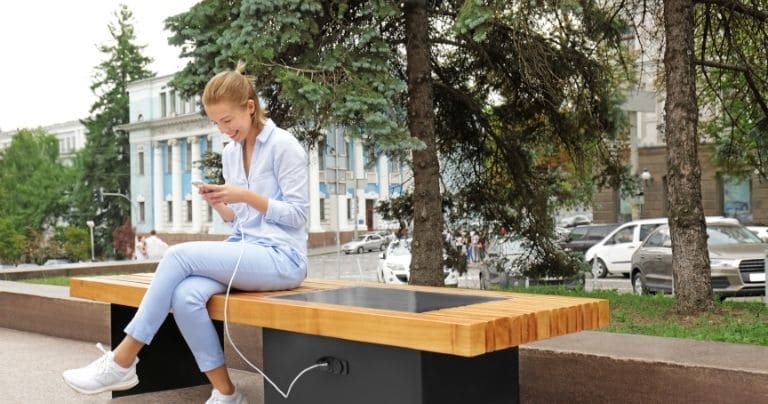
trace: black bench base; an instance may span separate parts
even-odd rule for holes
[[[268,329],[263,329],[265,373],[285,391],[299,372],[323,357],[331,356],[348,362],[348,374],[333,374],[319,368],[308,372],[296,384],[286,400],[265,381],[264,386],[265,404],[287,403],[386,404],[397,403],[402,404],[519,403],[518,351],[516,347],[471,358],[406,349]]]
[[[144,347],[139,355],[139,361],[137,365],[138,385],[129,390],[112,392],[112,398],[137,394],[210,384],[204,373],[200,372],[193,356],[176,325],[173,315],[169,315],[153,339],[151,344]],[[134,316],[137,308],[111,304],[111,343],[114,348],[125,336],[123,330]],[[223,328],[221,322],[214,322],[221,342]]]
[[[348,374],[334,374],[318,368],[308,372],[295,384],[288,398],[284,399],[265,379],[264,384],[264,404],[315,403],[355,404],[363,402],[367,404],[461,404],[465,403],[504,404],[519,402],[519,364],[518,347],[470,358],[282,331],[263,328],[264,371],[284,392],[299,372],[324,357],[338,358],[348,363]],[[170,314],[150,344],[142,349],[137,369],[140,383],[132,389],[112,393],[113,398],[137,394],[209,384],[204,374],[200,372],[191,353]],[[124,329],[136,312],[136,308],[112,304],[111,309],[111,338],[114,347],[124,336]],[[221,341],[223,333],[222,323],[214,321]]]

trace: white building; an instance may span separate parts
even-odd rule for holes
[[[191,181],[205,178],[202,169],[195,163],[209,150],[220,153],[227,140],[201,111],[199,96],[192,99],[181,98],[168,84],[173,75],[135,81],[129,85],[130,122],[118,128],[129,132],[131,159],[131,177],[132,223],[140,234],[154,229],[163,234],[228,234],[232,231],[199,196],[191,185]],[[337,230],[348,238],[350,233],[392,227],[385,222],[373,211],[377,201],[400,193],[404,182],[408,183],[411,177],[400,164],[393,164],[384,156],[379,156],[370,169],[366,169],[366,154],[361,143],[346,138],[342,127],[328,128],[325,137],[309,151],[309,193],[311,202],[309,223],[310,245],[333,245]]]
[[[59,158],[62,164],[69,166],[73,164],[74,153],[84,147],[86,142],[86,130],[84,125],[78,120],[75,120],[42,127],[41,128],[57,138],[59,143]],[[13,138],[18,133],[18,129],[10,131],[0,132],[0,150],[9,146]]]

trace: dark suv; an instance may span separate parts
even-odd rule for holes
[[[599,242],[613,230],[619,226],[618,222],[610,224],[598,224],[582,225],[574,227],[563,240],[558,243],[561,248],[567,251],[575,251],[580,253],[584,253],[588,249]]]

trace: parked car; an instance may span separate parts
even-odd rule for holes
[[[746,226],[748,230],[749,230],[759,237],[763,242],[768,243],[768,226]]]
[[[629,275],[630,269],[631,256],[650,232],[660,225],[667,223],[667,218],[656,218],[654,219],[642,219],[625,223],[617,227],[602,239],[585,251],[585,260],[592,265],[592,272],[595,277],[604,278],[610,273]]]
[[[531,258],[530,250],[526,246],[524,240],[508,238],[506,239],[500,239],[492,242],[486,252],[486,258],[480,263],[479,278],[480,289],[487,289],[493,285],[504,287],[514,286],[518,280],[524,280],[522,273],[526,260]]]
[[[376,250],[383,251],[387,245],[386,240],[378,234],[372,233],[361,235],[356,239],[342,245],[341,249],[347,254],[354,252],[360,254],[366,251],[372,251]]]
[[[567,217],[562,218],[559,222],[559,227],[572,227],[585,224],[589,224],[593,221],[587,216],[578,214],[580,215],[575,215]]]
[[[712,221],[707,224],[707,245],[710,259],[712,288],[721,299],[731,296],[759,296],[765,294],[765,256],[768,245],[743,226],[727,219],[720,221]],[[654,293],[658,291],[673,292],[672,261],[672,254],[670,233],[668,225],[662,225],[649,235],[645,241],[631,257],[631,279],[633,291],[638,294]]]
[[[411,238],[405,239],[398,239],[391,242],[385,251],[380,254],[377,269],[377,278],[379,282],[390,284],[407,284],[409,280],[411,257]],[[443,283],[447,286],[454,286],[458,284],[458,273],[454,269],[444,268],[444,272],[445,278]]]
[[[498,240],[490,245],[486,259],[481,262],[479,269],[479,285],[482,290],[495,285],[503,288],[514,287],[527,287],[531,285],[558,285],[568,287],[584,287],[584,277],[579,274],[572,277],[549,277],[533,278],[524,274],[538,259],[536,252],[531,247],[526,239],[520,238],[508,238]]]
[[[599,242],[612,231],[621,225],[613,222],[613,224],[602,224],[580,225],[572,228],[571,230],[558,244],[561,248],[567,251],[574,251],[583,253],[591,247]]]
[[[73,262],[68,259],[49,259],[45,261],[44,266],[58,265],[62,265],[71,263]]]
[[[654,218],[652,219],[642,219],[625,223],[616,228],[603,239],[585,252],[585,260],[592,265],[592,272],[595,277],[604,278],[610,273],[623,275],[629,278],[631,267],[631,256],[652,231],[659,226],[667,223],[667,218]],[[715,220],[726,220],[738,224],[737,219],[729,219],[719,216],[706,218],[707,222]]]
[[[387,230],[382,230],[380,231],[375,232],[385,240],[386,245],[390,245],[388,244],[393,241],[397,238],[395,234],[391,231]]]

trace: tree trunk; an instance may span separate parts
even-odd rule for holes
[[[694,1],[670,0],[664,2],[664,20],[666,36],[666,44],[664,60],[667,90],[665,108],[668,171],[667,177],[670,212],[669,220],[673,257],[673,284],[676,302],[675,309],[679,314],[690,314],[713,309],[710,265],[706,240],[706,227],[701,198],[701,170],[697,154],[698,140],[697,131],[698,111],[696,95],[693,34],[694,30]]]
[[[408,124],[411,135],[419,139],[427,146],[423,149],[412,152],[414,183],[413,201],[414,205],[414,236],[410,274],[410,284],[438,286],[443,285],[442,258],[442,238],[441,234],[443,227],[439,181],[439,166],[436,149],[434,129],[434,110],[431,77],[430,44],[428,33],[429,23],[427,13],[426,0],[405,1],[403,7],[405,22],[408,92]]]

